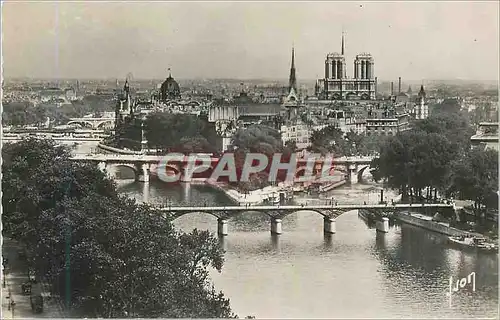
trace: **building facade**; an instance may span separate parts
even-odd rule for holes
[[[281,126],[281,132],[282,140],[284,144],[290,141],[295,142],[297,149],[300,150],[304,149],[310,146],[310,137],[312,133],[311,127],[301,121],[296,121],[296,122]]]
[[[479,147],[484,146],[485,149],[493,149],[499,151],[499,141],[498,132],[499,124],[498,122],[494,123],[484,122],[479,124],[476,134],[471,137],[471,145],[473,149]]]
[[[366,119],[366,135],[386,135],[390,136],[394,135],[399,132],[405,131],[410,129],[409,120],[409,114],[396,114],[391,116],[385,117],[370,118]]]
[[[344,36],[342,35],[341,53],[331,53],[327,55],[325,62],[325,71],[324,78],[317,80],[315,88],[315,95],[322,100],[372,100],[376,99],[377,80],[374,70],[374,58],[368,53],[357,54],[353,64],[354,69],[352,78],[347,78],[346,62],[344,50]]]
[[[428,118],[429,115],[428,106],[426,102],[426,94],[423,85],[422,85],[417,97],[417,99],[415,103],[415,109],[414,113],[415,119],[420,120]]]

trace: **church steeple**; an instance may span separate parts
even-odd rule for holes
[[[292,52],[291,65],[289,81],[289,90],[292,90],[292,88],[297,92],[296,73],[294,58],[294,48],[292,45]]]
[[[127,93],[125,94],[129,94],[129,88],[130,90],[129,86],[128,79],[126,79],[123,90]]]
[[[344,46],[345,48],[344,35],[344,31],[342,31],[341,47],[341,54],[343,57],[345,53]]]
[[[424,87],[422,84],[419,92],[418,95],[419,98],[424,98],[425,100],[426,94],[424,88]]]

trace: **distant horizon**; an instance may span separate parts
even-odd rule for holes
[[[3,80],[8,81],[22,80],[43,81],[89,81],[115,81],[117,80],[121,83],[125,81],[126,77],[121,78],[107,77],[82,78],[74,77],[59,78],[41,77],[5,77],[4,75]],[[200,77],[196,78],[181,78],[173,77],[177,81],[235,81],[233,82],[242,81],[254,82],[259,81],[267,81],[288,83],[288,78],[223,78],[225,77],[217,78],[204,78]],[[418,83],[423,82],[424,84],[427,82],[454,82],[452,81],[460,82],[483,83],[493,84],[494,83],[499,83],[499,80],[495,79],[466,79],[462,78],[434,79],[406,79],[402,77],[402,83]],[[164,81],[166,77],[164,78],[134,78],[130,81],[134,82],[149,81]],[[387,83],[394,82],[395,84],[398,82],[398,78],[394,79],[385,79],[377,78],[378,83]],[[297,83],[306,82],[314,82],[318,79],[297,79]]]

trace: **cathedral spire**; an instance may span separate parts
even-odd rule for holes
[[[423,84],[422,83],[420,90],[418,94],[418,97],[421,98],[421,99],[426,97],[426,95]]]
[[[124,90],[128,95],[129,91],[129,87],[128,78],[127,78],[124,85]]]
[[[344,31],[342,30],[341,46],[341,55],[344,56],[345,50],[344,51],[345,47],[344,49],[345,45],[344,36]]]
[[[296,77],[295,62],[294,55],[295,55],[294,51],[294,47],[292,45],[292,54],[291,65],[289,81],[289,90],[293,89],[292,88],[296,91],[297,91]]]

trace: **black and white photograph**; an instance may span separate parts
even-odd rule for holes
[[[309,319],[499,319],[498,205],[499,201],[499,1],[20,1],[1,1],[1,250],[2,262],[1,319],[66,318],[170,318]]]

